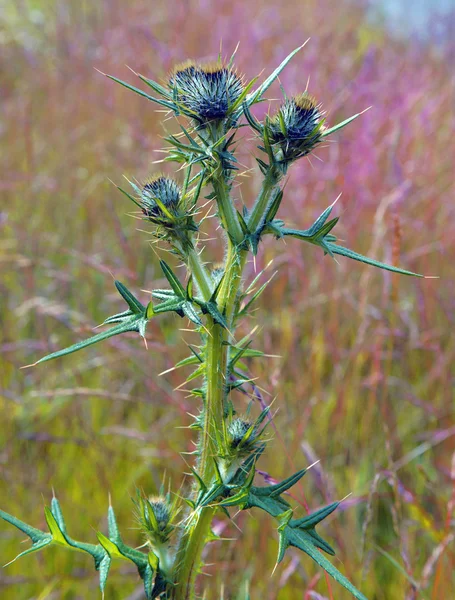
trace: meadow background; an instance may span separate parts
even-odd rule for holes
[[[312,38],[280,78],[289,94],[306,88],[324,104],[331,125],[371,105],[373,109],[337,135],[335,141],[292,169],[280,216],[303,229],[343,191],[334,213],[341,217],[337,232],[349,248],[439,279],[402,278],[339,257],[338,263],[297,240],[263,243],[257,269],[274,260],[267,273],[278,272],[244,331],[257,325],[256,346],[281,357],[251,363],[251,371],[274,400],[276,433],[260,465],[265,475],[277,479],[320,459],[292,493],[296,503],[314,508],[351,494],[321,531],[337,550],[336,565],[372,600],[416,599],[443,600],[454,597],[455,422],[454,417],[455,312],[454,91],[455,30],[450,1],[428,13],[428,3],[311,0],[274,3],[198,0],[181,2],[143,1],[2,0],[0,14],[0,354],[0,508],[44,529],[43,504],[49,504],[54,487],[74,538],[95,542],[95,530],[104,530],[109,492],[127,543],[142,543],[130,511],[136,486],[156,494],[164,474],[178,490],[186,465],[179,452],[192,450],[193,431],[177,427],[188,424],[196,402],[174,388],[184,380],[184,372],[157,375],[187,354],[186,343],[194,340],[179,317],[157,318],[148,328],[148,352],[137,337],[120,337],[62,360],[24,371],[19,367],[87,335],[107,316],[121,310],[113,275],[147,301],[145,290],[163,283],[156,257],[140,224],[127,215],[131,208],[109,180],[121,184],[123,175],[140,179],[156,171],[163,128],[156,107],[98,74],[95,68],[136,83],[126,65],[160,81],[174,64],[187,58],[216,58],[221,38],[225,56],[240,42],[236,66],[249,77],[270,72],[293,48]],[[291,551],[272,577],[278,543],[272,520],[255,513],[235,519],[239,530],[220,519],[216,530],[239,541],[208,545],[205,585],[208,600],[219,600],[223,581],[226,598],[250,585],[252,600],[345,599],[350,597],[300,553]],[[6,600],[98,598],[97,577],[89,557],[52,548],[0,570],[0,596]],[[135,571],[114,562],[105,597],[114,600],[143,598]],[[21,550],[22,534],[2,521],[0,525],[0,563],[5,564]],[[256,171],[244,178],[237,196],[249,204],[258,186]],[[254,145],[246,134],[242,162],[254,168]],[[213,243],[207,246],[215,261],[220,256]],[[276,85],[269,98],[280,96]]]

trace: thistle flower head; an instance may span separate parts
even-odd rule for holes
[[[248,443],[254,443],[258,433],[254,429],[253,423],[250,420],[239,417],[233,419],[227,428],[228,438],[229,444],[231,448],[238,448],[240,445]],[[248,431],[251,434],[246,438]]]
[[[228,482],[237,471],[245,458],[257,452],[264,444],[263,434],[265,428],[261,426],[269,410],[265,409],[256,420],[252,420],[246,416],[233,417],[232,412],[225,425],[224,434],[224,442],[220,454],[219,468],[224,481]]]
[[[181,193],[179,186],[173,179],[162,175],[158,175],[147,180],[144,185],[141,192],[142,210],[147,217],[166,217],[163,207],[173,214],[176,210],[180,201]]]
[[[202,125],[210,121],[221,121],[227,118],[231,108],[242,94],[243,88],[242,80],[232,68],[220,62],[198,64],[192,61],[187,61],[174,69],[169,79],[169,86],[173,92],[176,102],[181,105],[184,112]]]
[[[136,502],[136,516],[140,526],[147,539],[152,546],[156,546],[168,542],[171,535],[174,529],[172,522],[178,511],[174,505],[172,504],[167,496],[154,496],[147,498],[138,493]]]
[[[320,141],[323,130],[322,114],[316,100],[308,94],[305,93],[286,99],[278,111],[269,121],[269,137],[277,155],[278,160],[284,163],[289,163],[310,153],[315,146]]]

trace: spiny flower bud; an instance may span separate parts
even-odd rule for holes
[[[141,527],[149,542],[153,545],[161,544],[167,542],[174,528],[171,523],[173,516],[173,508],[170,504],[168,498],[161,496],[154,496],[149,498],[145,498],[139,495],[136,502],[137,510],[137,517]]]
[[[229,110],[242,94],[243,88],[242,80],[233,69],[218,62],[203,64],[197,64],[191,61],[187,61],[173,70],[169,80],[169,87],[173,90],[175,99],[182,107],[187,114],[201,124],[205,124],[209,121],[219,121],[225,119],[229,114]]]
[[[165,498],[161,497],[152,497],[148,499],[148,503],[153,512],[156,519],[159,531],[162,531],[166,528],[169,522],[170,518],[170,509]]]
[[[280,162],[289,163],[310,153],[315,146],[320,140],[324,128],[321,123],[322,115],[315,99],[304,93],[286,100],[275,115],[269,121],[269,136],[271,144],[278,147],[274,149]]]
[[[142,210],[147,217],[166,217],[159,203],[161,203],[169,212],[174,213],[176,210],[180,201],[181,193],[179,186],[173,179],[162,175],[158,175],[147,180],[143,186],[141,195],[142,205]]]
[[[236,449],[242,446],[249,447],[254,444],[257,437],[257,431],[253,427],[253,423],[246,419],[240,417],[238,418],[234,418],[229,424],[227,428],[228,437],[228,441],[231,449]],[[251,433],[247,435],[249,431]]]

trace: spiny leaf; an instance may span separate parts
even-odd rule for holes
[[[170,100],[171,100],[172,97],[168,90],[156,82],[138,73],[137,72],[137,76],[145,83],[155,91],[164,97]]]
[[[197,364],[200,362],[197,357],[193,356],[189,356],[175,364],[174,368],[177,368],[185,366],[189,366]]]
[[[348,258],[386,270],[400,274],[422,278],[424,276],[420,274],[392,266],[364,256],[353,251],[338,245],[331,242],[326,242],[326,246],[332,253],[344,256]]]
[[[254,487],[254,493],[259,496],[267,496],[274,497],[278,496],[283,493],[289,489],[299,481],[306,473],[307,469],[302,469],[279,483],[273,485],[261,487]]]
[[[120,334],[127,332],[139,332],[143,338],[145,335],[145,329],[150,316],[150,311],[135,298],[133,294],[119,281],[115,281],[115,286],[128,305],[129,309],[108,318],[104,321],[103,325],[116,323],[116,325],[105,331],[95,335],[87,339],[76,343],[64,349],[52,353],[36,361],[32,366],[76,352],[82,349]]]
[[[288,527],[283,535],[287,536],[287,544],[300,549],[308,555],[332,577],[354,596],[358,600],[367,600],[367,598],[328,560],[315,546],[309,538],[303,531],[291,529]]]
[[[293,526],[298,528],[305,529],[313,528],[320,522],[333,512],[339,506],[340,502],[334,502],[318,510],[307,516],[297,520],[293,520]]]
[[[175,294],[173,290],[162,289],[158,289],[156,290],[152,290],[152,296],[157,298],[161,300],[167,300],[170,298],[176,298]]]
[[[29,366],[34,366],[41,363],[70,354],[109,338],[122,333],[134,331],[138,331],[137,319],[135,317],[134,321],[119,324],[104,332],[98,334],[86,340],[84,340],[74,344],[67,348],[52,353],[40,359],[31,365]]]
[[[116,82],[139,95],[151,101],[170,109],[175,110],[175,106],[173,102],[168,101],[153,97],[148,94],[142,90],[139,89],[113,76],[102,73],[104,75],[108,78]]]
[[[259,297],[264,291],[268,285],[275,275],[275,272],[269,279],[269,280],[264,283],[251,297],[242,309],[239,311],[238,316],[240,317],[246,314],[251,306]]]
[[[244,88],[241,94],[240,95],[230,108],[229,107],[230,112],[235,112],[239,106],[243,103],[249,93],[251,89],[258,79],[258,77],[254,77],[253,79],[249,81],[247,85]]]
[[[321,137],[325,137],[339,130],[347,125],[371,108],[371,106],[363,111],[352,116],[338,124],[330,128],[329,128],[322,132]]]
[[[265,222],[267,222],[272,221],[275,217],[282,201],[283,195],[283,190],[279,189],[276,193],[270,205],[267,214],[265,218]]]
[[[203,325],[200,319],[191,302],[184,302],[182,306],[182,309],[185,315],[194,323],[199,326]]]
[[[290,53],[262,84],[253,92],[245,98],[245,103],[248,107],[257,102],[261,99],[263,95],[276,79],[277,79],[281,72],[287,65],[290,61],[306,44],[308,41],[307,39],[303,44]]]
[[[34,542],[40,542],[45,540],[49,538],[49,534],[35,528],[29,525],[17,518],[2,510],[0,510],[0,517],[7,522],[11,524],[27,535]]]
[[[160,265],[163,272],[168,281],[175,293],[177,295],[185,299],[185,289],[171,269],[164,260],[160,260]]]
[[[224,317],[219,310],[216,302],[212,301],[204,302],[196,300],[200,306],[204,314],[209,314],[217,324],[221,325],[223,328],[227,329],[227,323]]]
[[[126,302],[133,313],[142,315],[145,311],[145,307],[121,282],[116,280],[115,285],[117,289]]]
[[[27,535],[32,540],[32,546],[19,554],[7,564],[11,564],[20,558],[26,555],[40,550],[52,543],[52,536],[48,533],[43,532],[25,523],[19,519],[1,510],[0,511],[0,517],[7,522],[11,524]]]

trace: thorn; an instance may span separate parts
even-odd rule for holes
[[[320,462],[320,459],[318,459],[318,460],[314,462],[310,465],[307,468],[306,466],[306,470],[308,470],[312,468],[314,466]]]
[[[158,376],[162,376],[171,372],[173,371],[178,367],[173,367],[171,368],[170,368],[159,373],[158,372]]]
[[[339,501],[340,504],[345,501],[348,497],[352,495],[352,492],[348,493],[350,494],[347,494],[344,498]]]
[[[330,206],[332,208],[333,208],[339,199],[342,195],[342,192],[341,192]]]

